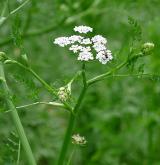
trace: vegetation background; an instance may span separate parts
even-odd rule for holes
[[[108,44],[114,55],[114,61],[107,65],[103,65],[97,62],[91,62],[87,64],[87,77],[90,78],[106,71],[112,68],[117,64],[127,58],[130,48],[139,47],[145,42],[149,41],[155,43],[155,49],[153,55],[137,61],[136,64],[129,66],[121,70],[121,74],[128,74],[140,72],[154,73],[156,74],[160,73],[160,62],[159,58],[160,50],[160,1],[158,0],[97,0],[48,0],[42,1],[30,0],[22,9],[8,18],[4,25],[0,26],[0,51],[5,51],[7,55],[13,58],[19,59],[21,54],[26,53],[32,66],[36,72],[48,82],[58,88],[64,85],[80,68],[81,64],[76,59],[74,54],[53,44],[54,38],[73,34],[73,27],[77,25],[87,25],[94,28],[94,34],[103,34],[108,40]],[[72,165],[160,165],[160,79],[153,77],[149,79],[145,78],[129,77],[111,77],[96,84],[89,90],[81,108],[77,121],[75,132],[85,136],[88,142],[85,147],[77,147],[72,160]],[[19,114],[32,147],[34,154],[39,165],[53,165],[58,157],[66,128],[68,119],[68,113],[63,110],[43,105],[39,105],[19,110]],[[16,106],[32,103],[38,101],[52,101],[53,99],[30,74],[14,65],[5,65],[5,71],[8,83],[13,95],[14,102]],[[15,164],[17,157],[17,149],[18,139],[9,113],[6,112],[6,106],[3,99],[3,93],[1,90],[0,97],[0,165],[11,165]],[[11,11],[23,3],[23,0],[14,0],[9,2],[9,7]],[[81,84],[77,81],[73,88],[75,100],[79,92]],[[20,165],[27,165],[23,152],[21,149]],[[3,9],[5,0],[0,0],[0,12]],[[72,151],[72,145],[67,156],[69,157]]]

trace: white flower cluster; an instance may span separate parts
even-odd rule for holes
[[[81,25],[82,26],[75,26],[74,30],[75,32],[84,33],[92,32],[94,30],[90,27]]]
[[[90,38],[86,38],[82,36],[78,35],[73,35],[69,37],[59,37],[54,40],[54,44],[56,44],[62,47],[69,46],[69,50],[73,52],[74,53],[78,53],[78,57],[77,59],[81,61],[87,61],[96,59],[103,64],[105,64],[109,61],[113,59],[111,51],[107,49],[106,45],[107,43],[107,39],[100,35],[95,35],[94,37]],[[81,25],[83,26],[76,26],[74,29],[75,32],[84,33],[92,32],[94,30],[90,27],[86,26]],[[96,54],[95,58],[92,51],[92,49],[95,50]]]
[[[80,136],[79,134],[76,134],[72,136],[72,143],[74,144],[81,145],[85,145],[87,142],[85,138],[85,137]]]

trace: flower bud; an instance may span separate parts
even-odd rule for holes
[[[148,43],[144,43],[142,47],[142,53],[146,54],[150,54],[151,52],[154,48],[154,43],[152,43],[146,42]]]
[[[0,52],[0,61],[3,62],[8,59],[8,58],[4,52]]]
[[[71,94],[70,88],[67,86],[59,88],[58,92],[58,96],[61,101],[66,101],[70,98]]]

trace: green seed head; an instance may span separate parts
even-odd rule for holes
[[[69,88],[67,87],[69,86],[67,86],[59,88],[58,92],[58,96],[61,101],[66,101],[70,98],[71,94],[71,92]]]

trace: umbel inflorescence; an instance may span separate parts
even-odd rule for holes
[[[69,50],[76,54],[78,54],[78,58],[77,59],[81,61],[87,61],[96,59],[103,64],[105,64],[109,61],[113,59],[111,51],[106,47],[107,42],[106,38],[100,35],[96,35],[90,38],[91,37],[85,37],[81,35],[73,35],[69,37],[59,37],[54,40],[54,44],[56,44],[62,47],[69,46]],[[82,34],[86,34],[93,31],[93,28],[86,26],[80,25],[82,26],[75,26],[74,31]]]

